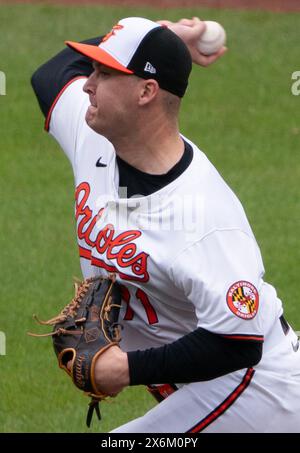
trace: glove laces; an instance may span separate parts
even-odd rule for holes
[[[90,277],[81,282],[77,281],[74,282],[75,295],[71,302],[65,306],[61,312],[56,316],[48,320],[40,320],[34,313],[33,318],[38,324],[43,325],[47,325],[52,326],[66,321],[68,317],[75,318],[78,309],[83,298],[89,290],[91,283],[98,280],[102,280],[102,277]],[[39,334],[28,332],[28,335],[35,337],[47,337],[56,335],[67,334],[73,335],[76,334],[80,335],[83,332],[80,330],[74,330],[70,331],[61,327],[54,331],[44,334]],[[74,320],[77,325],[86,321],[85,317]],[[105,315],[107,320],[110,309],[111,308],[107,307]],[[116,307],[119,305],[111,304],[111,307]]]

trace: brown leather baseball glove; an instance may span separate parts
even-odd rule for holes
[[[75,284],[75,296],[69,304],[55,317],[47,321],[41,321],[34,315],[38,323],[45,325],[53,325],[54,329],[51,333],[39,335],[29,333],[33,336],[52,336],[54,349],[57,356],[60,368],[64,369],[79,389],[85,392],[92,398],[87,416],[87,425],[90,426],[94,409],[100,420],[99,402],[109,396],[96,387],[94,369],[97,358],[108,348],[119,343],[120,339],[120,331],[118,321],[118,317],[121,304],[121,292],[113,274],[107,278],[98,277],[88,278],[79,284]]]

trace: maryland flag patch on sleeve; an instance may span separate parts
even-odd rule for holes
[[[245,281],[239,281],[230,286],[226,297],[228,306],[233,313],[237,316],[241,318],[246,320],[253,319],[256,315],[258,311],[259,303],[259,295],[257,290],[255,286],[249,282]]]

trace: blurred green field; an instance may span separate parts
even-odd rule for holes
[[[0,330],[6,334],[6,356],[0,356],[0,432],[85,432],[85,418],[88,399],[75,389],[56,366],[49,339],[34,340],[25,334],[34,327],[31,315],[36,313],[45,318],[56,313],[72,295],[72,275],[80,275],[73,217],[73,178],[68,162],[55,143],[43,130],[43,121],[29,83],[32,72],[43,62],[62,48],[65,39],[78,40],[106,32],[119,18],[134,15],[146,16],[153,19],[168,18],[172,20],[196,15],[221,22],[227,30],[230,51],[221,61],[209,68],[194,68],[189,89],[183,104],[181,119],[182,132],[197,143],[207,154],[242,201],[262,250],[266,270],[266,280],[274,284],[284,302],[286,316],[296,330],[300,330],[299,293],[299,272],[300,118],[300,96],[291,95],[291,73],[300,69],[299,48],[300,15],[196,9],[167,11],[141,8],[72,7],[25,5],[11,6],[0,5],[1,38],[0,43],[0,68],[7,76],[7,96],[0,96],[0,183],[1,187],[0,248],[1,283],[0,288]],[[93,423],[92,432],[104,432],[142,414],[155,403],[144,389],[139,387],[126,390],[111,403],[103,404],[103,420],[101,424]]]

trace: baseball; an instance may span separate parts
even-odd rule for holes
[[[198,49],[201,53],[206,55],[210,55],[218,51],[224,44],[226,40],[226,33],[224,29],[218,22],[212,21],[205,21],[206,27],[205,31],[201,36],[199,40],[197,45]]]

